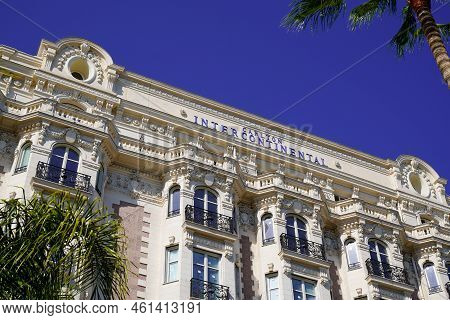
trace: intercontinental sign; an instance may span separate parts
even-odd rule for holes
[[[208,128],[217,132],[225,134],[241,140],[255,144],[255,145],[279,152],[296,158],[301,160],[310,162],[321,166],[325,166],[325,159],[311,152],[302,150],[301,148],[294,148],[290,145],[288,146],[283,143],[283,139],[275,136],[266,132],[262,132],[246,127],[237,128],[218,123],[210,119],[197,116],[193,116],[193,122],[196,124]]]

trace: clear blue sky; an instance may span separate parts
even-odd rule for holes
[[[1,0],[2,26],[0,42],[35,55],[41,38],[56,41],[52,34],[59,38],[82,37],[97,43],[109,52],[115,62],[129,70],[192,92],[271,119],[283,109],[304,97],[340,72],[385,43],[398,29],[400,22],[399,17],[387,16],[371,25],[355,32],[348,31],[346,19],[340,19],[329,32],[288,32],[279,26],[281,19],[288,12],[290,0],[257,1],[253,0],[227,1],[195,0],[105,1],[38,1],[5,1],[51,33],[46,32],[6,6]],[[395,159],[399,154],[411,154],[419,157],[433,166],[442,177],[450,179],[450,141],[449,137],[450,95],[442,80],[428,47],[424,45],[402,60],[396,57],[391,47],[383,47],[275,120],[284,124],[300,127],[310,124],[313,134],[383,158]],[[437,22],[450,22],[450,4],[435,13]]]

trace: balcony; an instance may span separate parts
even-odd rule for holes
[[[73,171],[65,169],[45,163],[39,161],[36,171],[36,178],[42,179],[51,182],[82,191],[89,192],[90,184],[90,176]]]
[[[27,171],[27,166],[21,166],[23,167],[19,167],[15,168],[14,173],[15,174],[17,174]]]
[[[285,234],[280,235],[280,242],[283,249],[314,258],[326,261],[325,253],[324,248],[322,244],[317,243]]]
[[[191,298],[195,299],[212,300],[230,300],[229,287],[197,279],[191,278]]]
[[[235,232],[235,228],[234,219],[231,217],[223,215],[200,208],[195,207],[191,205],[187,205],[185,209],[185,214],[186,220],[192,222],[196,224],[205,226],[209,228],[221,231],[232,234],[236,233]]]
[[[378,260],[366,259],[366,265],[369,276],[374,276],[393,281],[402,284],[411,285],[409,281],[408,282],[408,277],[406,271],[402,268],[390,265],[390,264],[377,261]]]

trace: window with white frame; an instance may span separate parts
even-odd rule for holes
[[[348,239],[345,243],[346,253],[348,265],[349,269],[355,269],[361,267],[360,262],[359,260],[357,247],[356,243],[354,239]]]
[[[169,208],[168,215],[169,217],[179,215],[180,213],[180,187],[178,186],[174,186],[176,187],[171,188],[169,194]]]
[[[306,280],[301,278],[293,277],[292,280],[293,296],[294,300],[316,300],[316,283],[312,281]]]
[[[274,236],[273,221],[272,216],[271,214],[267,214],[262,217],[262,229],[263,243],[270,243],[274,242]]]
[[[270,274],[266,275],[267,300],[279,300],[279,293],[278,274],[276,273],[273,274]]]
[[[202,224],[212,228],[217,229],[218,227],[218,203],[216,194],[210,190],[205,188],[196,188],[194,195],[194,222]]]
[[[200,280],[206,282],[215,284],[219,284],[219,270],[220,256],[214,254],[198,251],[194,251],[193,256],[193,279]]]
[[[389,264],[388,253],[385,245],[379,241],[373,239],[368,241],[370,256],[373,273],[378,276],[382,276],[386,278],[391,278],[391,268]]]
[[[168,283],[178,280],[178,246],[172,246],[174,247],[170,247],[166,248],[166,273],[165,282]]]
[[[431,262],[427,262],[423,265],[423,269],[426,277],[429,290],[430,293],[440,292],[440,287],[435,268],[434,264]]]
[[[78,169],[79,165],[79,153],[72,148],[68,146],[57,146],[53,148],[49,163],[50,165],[47,180],[55,182],[60,182],[60,179],[66,186],[75,186],[76,182]]]
[[[290,215],[286,217],[286,231],[288,236],[306,240],[307,238],[307,231],[306,224],[303,220],[298,217],[291,215]]]
[[[30,156],[31,152],[31,144],[29,141],[22,146],[19,159],[16,166],[15,173],[18,173],[26,171],[28,166]]]

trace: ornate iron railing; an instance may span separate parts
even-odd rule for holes
[[[375,260],[369,259],[366,260],[366,265],[369,275],[381,277],[386,279],[405,284],[410,284],[406,270],[402,268],[398,267],[385,263]]]
[[[230,300],[229,287],[197,279],[193,278],[191,280],[191,298],[209,300]]]
[[[36,172],[36,177],[45,180],[64,185],[65,186],[74,188],[82,191],[89,192],[90,184],[90,176],[73,171],[65,169],[45,163],[39,161]]]
[[[285,234],[280,235],[280,240],[282,248],[287,250],[319,259],[326,260],[324,246],[321,244],[310,241]]]
[[[19,167],[15,168],[14,173],[16,174],[21,173],[27,171],[27,166],[21,166],[23,167]]]
[[[185,214],[186,220],[218,230],[230,233],[235,233],[234,220],[232,217],[223,215],[190,205],[187,205],[185,209]]]

